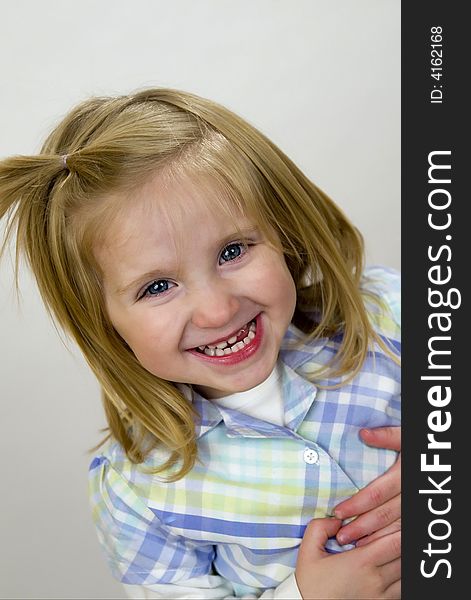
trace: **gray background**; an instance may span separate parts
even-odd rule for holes
[[[55,0],[2,2],[0,25],[0,158],[14,153],[35,153],[52,126],[76,103],[89,95],[122,93],[154,85],[175,87],[219,101],[243,116],[274,140],[295,162],[343,208],[366,237],[368,264],[380,263],[399,268],[400,170],[400,0],[172,0],[82,0],[77,4]],[[2,484],[1,491],[0,598],[124,598],[120,585],[111,578],[99,547],[89,513],[86,488],[89,457],[87,450],[99,440],[99,428],[104,426],[97,385],[77,351],[57,334],[39,299],[35,284],[25,270],[20,276],[21,302],[15,300],[11,262],[7,255],[0,268],[0,375]]]

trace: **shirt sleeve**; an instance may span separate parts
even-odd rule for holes
[[[105,456],[99,456],[92,461],[89,473],[90,500],[92,508],[92,512],[99,539],[114,577],[126,585],[142,585],[179,584],[196,577],[210,575],[215,552],[213,545],[198,544],[174,533],[161,522],[138,494],[134,490],[132,485],[123,473]]]
[[[89,483],[92,512],[99,539],[114,577],[121,581],[128,596],[137,599],[177,599],[194,598],[225,599],[235,598],[232,584],[223,577],[213,574],[212,564],[215,554],[215,546],[197,544],[173,533],[157,518],[141,497],[135,492],[131,483],[107,457],[102,455],[94,459],[90,466]],[[293,574],[276,588],[267,590],[259,596],[251,595],[238,596],[239,598],[288,599],[302,599]]]
[[[391,268],[379,266],[373,266],[365,269],[362,280],[361,288],[364,294],[366,307],[369,313],[375,328],[380,334],[395,340],[400,340],[401,318],[401,277],[399,272]],[[368,297],[368,293],[373,293],[380,302],[380,304],[372,302]]]

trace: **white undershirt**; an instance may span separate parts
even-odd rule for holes
[[[281,371],[278,362],[268,378],[253,388],[249,390],[228,395],[221,398],[213,399],[212,402],[224,408],[229,408],[262,420],[279,425],[284,425],[284,411],[282,390]]]

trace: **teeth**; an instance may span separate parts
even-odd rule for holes
[[[240,330],[237,335],[232,336],[226,341],[222,341],[216,344],[211,344],[198,346],[198,349],[203,353],[209,356],[219,356],[228,355],[232,353],[235,353],[241,350],[253,340],[256,336],[256,326],[254,321],[249,324],[248,328],[249,330],[245,338],[241,341],[237,342],[237,338],[239,335],[247,330],[247,326]]]

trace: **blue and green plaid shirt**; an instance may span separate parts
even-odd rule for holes
[[[338,350],[340,338],[324,339],[302,344],[296,351],[287,347],[295,340],[303,341],[303,333],[290,325],[280,353],[282,378],[285,426],[276,425],[215,404],[194,393],[192,400],[202,419],[196,428],[198,459],[193,469],[181,480],[171,483],[163,482],[161,477],[147,474],[142,467],[159,465],[168,455],[156,449],[141,466],[132,464],[118,443],[110,443],[93,461],[90,467],[90,486],[91,502],[99,537],[114,575],[125,584],[148,586],[159,584],[183,585],[190,578],[217,573],[231,583],[236,595],[247,593],[258,595],[268,588],[275,588],[294,571],[298,549],[308,521],[332,514],[333,508],[383,473],[396,459],[396,452],[367,446],[358,437],[359,428],[400,424],[400,368],[381,348],[375,347],[354,379],[337,389],[324,389],[320,386],[335,384],[337,380],[320,380],[317,387],[308,380],[309,375],[328,362]],[[365,271],[364,287],[379,295],[388,310],[384,311],[365,300],[374,327],[396,354],[400,355],[400,278],[393,270],[376,267]],[[343,550],[330,540],[331,551]]]

